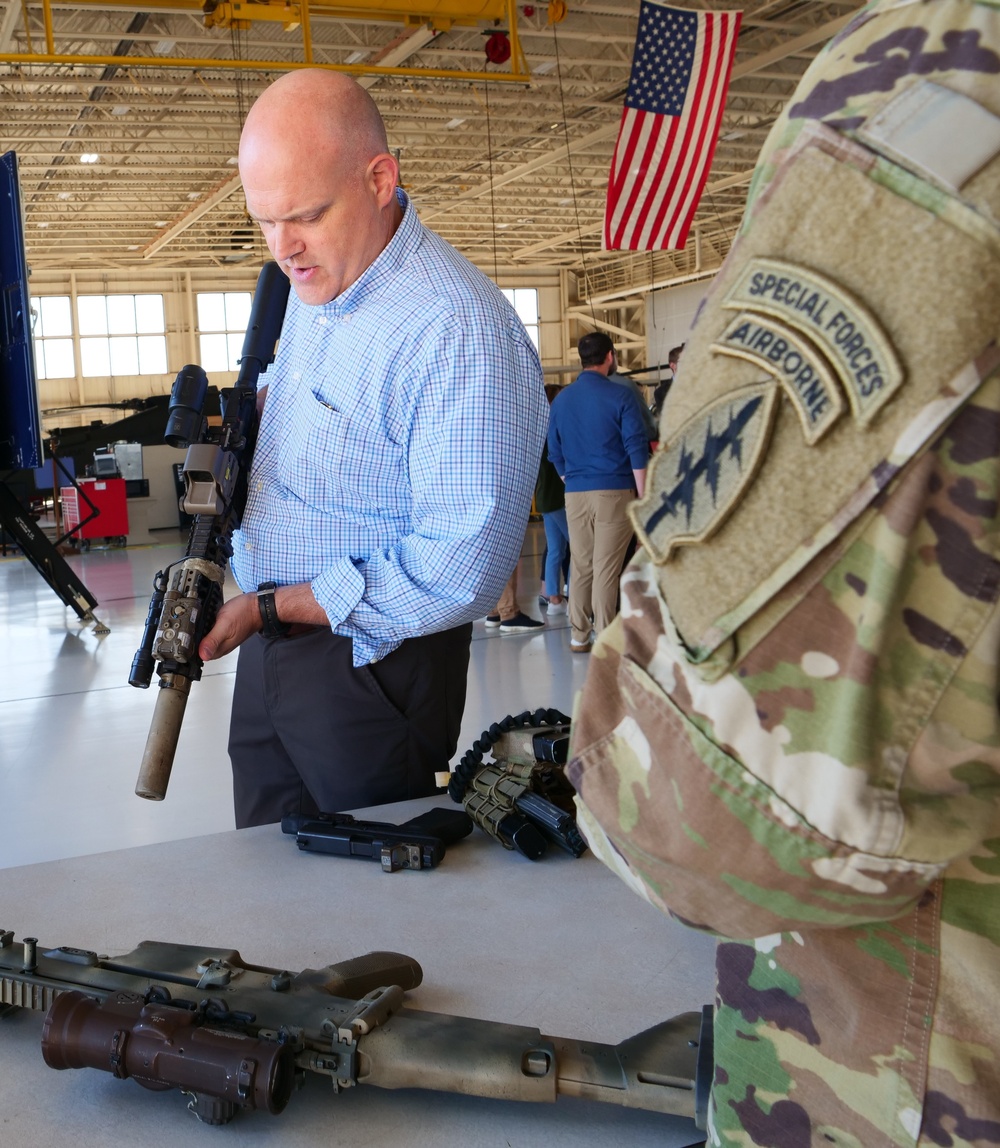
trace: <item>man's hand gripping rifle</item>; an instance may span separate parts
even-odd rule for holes
[[[148,689],[154,669],[159,678],[159,691],[137,783],[136,795],[153,800],[164,799],[191,683],[201,678],[203,662],[197,654],[201,640],[212,629],[222,602],[226,564],[232,553],[232,533],[240,524],[246,502],[249,469],[256,431],[256,396],[258,376],[273,362],[287,302],[289,282],[276,263],[268,262],[260,272],[236,381],[231,389],[225,390],[221,426],[211,427],[202,414],[209,382],[201,367],[189,364],[180,371],[173,385],[165,441],[176,447],[188,447],[183,470],[186,485],[180,508],[194,516],[185,557],[156,575],[141,645],[134,658],[128,684]]]

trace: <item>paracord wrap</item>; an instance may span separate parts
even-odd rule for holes
[[[570,724],[571,718],[555,709],[540,709],[533,711],[524,711],[517,715],[508,715],[484,731],[462,757],[452,774],[448,787],[449,794],[454,802],[461,804],[471,779],[483,764],[484,756],[504,734],[520,729],[537,729]]]

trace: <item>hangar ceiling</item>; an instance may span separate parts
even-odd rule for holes
[[[0,149],[18,152],[31,267],[57,270],[195,267],[260,259],[262,246],[247,217],[235,164],[240,125],[250,103],[282,69],[312,62],[346,67],[370,89],[386,120],[390,146],[399,153],[402,181],[425,221],[482,267],[569,268],[581,274],[591,298],[687,278],[721,261],[737,226],[755,159],[769,128],[817,51],[862,5],[862,0],[747,0],[729,97],[712,172],[685,252],[649,255],[600,250],[607,176],[628,80],[639,0],[569,0],[564,18],[550,24],[550,4],[518,4],[513,63],[487,64],[485,47],[492,32],[510,29],[508,0],[344,0],[339,4],[162,0],[137,9],[120,3],[7,0],[0,5]],[[724,9],[741,5],[710,0],[673,0],[677,7]],[[561,14],[561,0],[551,0],[552,17]]]

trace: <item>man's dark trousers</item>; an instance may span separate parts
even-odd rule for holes
[[[334,812],[430,795],[436,791],[434,772],[446,770],[456,750],[465,703],[472,623],[442,632],[409,639],[381,661],[355,668],[352,663],[352,642],[322,626],[281,638],[266,639],[255,634],[241,646],[234,691],[229,746],[234,778],[234,800],[237,828],[275,822],[286,812]]]

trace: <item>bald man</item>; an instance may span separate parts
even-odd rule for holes
[[[334,811],[428,795],[455,752],[464,707],[472,621],[492,608],[519,555],[546,426],[546,409],[539,358],[519,319],[495,285],[441,239],[423,227],[402,189],[380,114],[366,91],[345,75],[304,69],[281,77],[251,107],[242,136],[238,158],[248,208],[292,286],[276,361],[269,369],[244,521],[234,538],[232,569],[242,594],[227,601],[199,651],[206,661],[240,647],[230,733],[237,826],[274,822],[288,811]]]

